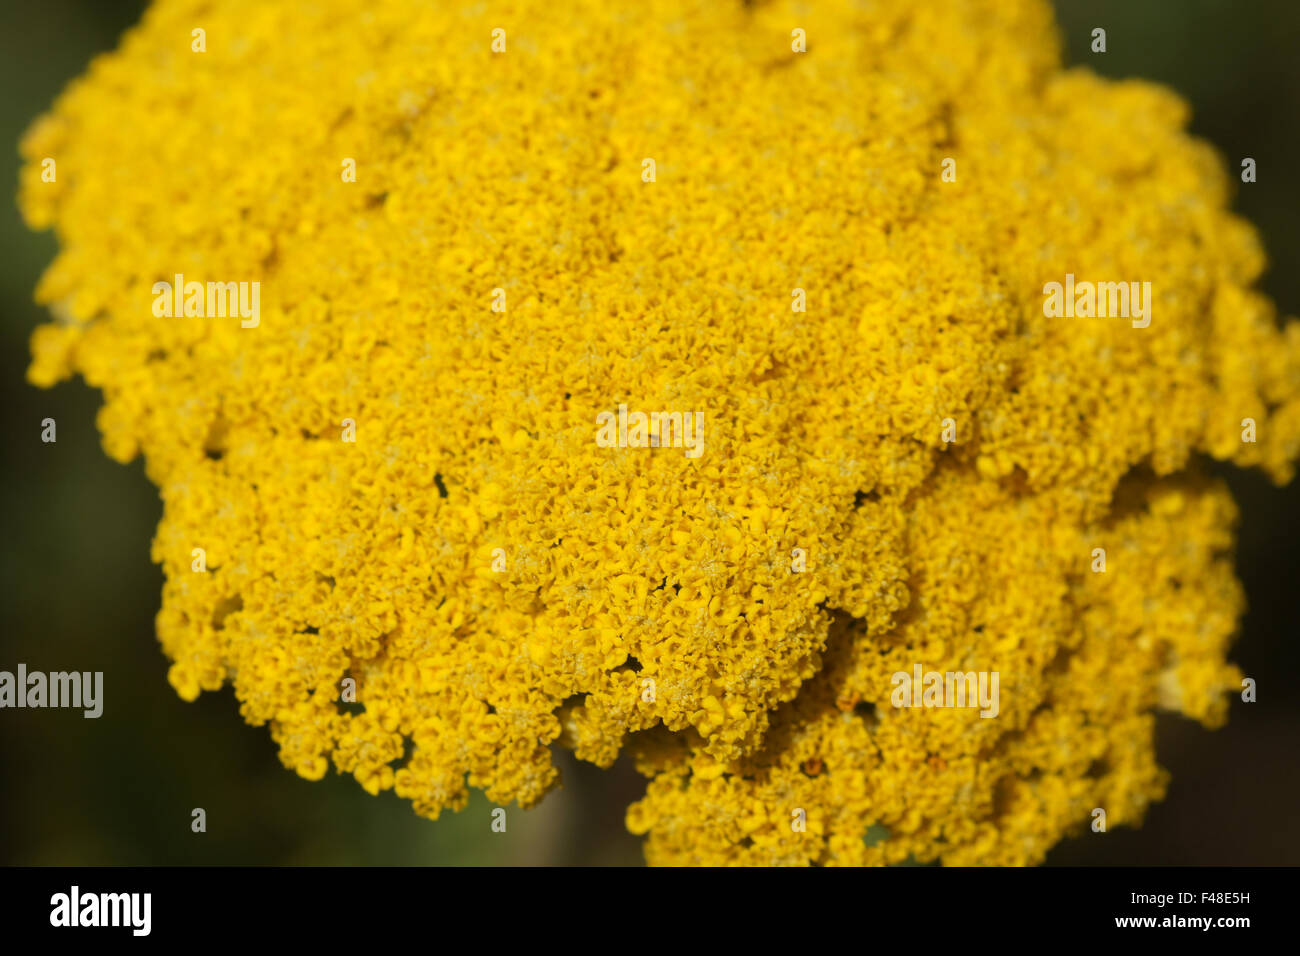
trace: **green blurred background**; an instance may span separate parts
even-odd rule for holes
[[[0,668],[105,671],[105,716],[90,721],[71,711],[5,710],[0,715],[0,864],[641,864],[640,845],[623,828],[623,812],[644,787],[626,760],[604,772],[559,753],[564,785],[528,813],[509,806],[507,833],[491,832],[491,805],[477,793],[466,810],[430,823],[390,793],[373,799],[347,776],[310,784],[281,767],[266,729],[245,726],[230,689],[183,704],[166,682],[167,663],[152,634],[162,579],[148,554],[161,503],[138,462],[124,469],[102,455],[94,426],[99,396],[78,381],[45,392],[25,385],[28,335],[46,316],[32,302],[32,289],[56,250],[52,235],[28,233],[11,201],[0,204],[0,305],[3,483],[0,560]],[[1300,650],[1293,625],[1295,565],[1300,552],[1300,483],[1278,490],[1258,475],[1222,469],[1244,511],[1237,565],[1252,604],[1233,658],[1260,683],[1258,704],[1234,703],[1230,725],[1213,733],[1175,717],[1161,717],[1158,754],[1173,776],[1168,798],[1150,811],[1144,827],[1082,834],[1053,850],[1049,863],[1300,864],[1300,692]],[[1259,183],[1241,187],[1235,208],[1259,227],[1274,264],[1262,285],[1285,313],[1299,314],[1300,180],[1287,166],[1300,145],[1299,2],[1292,0],[1057,0],[1069,61],[1114,77],[1145,77],[1176,87],[1194,106],[1193,131],[1216,145],[1235,169],[1244,155],[1258,160]],[[142,0],[4,0],[0,7],[0,151],[0,182],[17,189],[17,138],[62,88],[140,16]],[[1096,56],[1089,51],[1090,30],[1107,28],[1109,52]],[[40,421],[49,416],[58,422],[58,443],[40,442]],[[207,833],[190,832],[191,809],[206,809]]]

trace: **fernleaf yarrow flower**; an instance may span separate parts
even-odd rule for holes
[[[32,228],[54,228],[61,249],[36,293],[56,318],[33,335],[30,381],[46,387],[77,373],[105,395],[99,423],[106,452],[123,463],[141,454],[165,504],[152,553],[167,576],[156,626],[176,692],[188,700],[230,684],[249,723],[268,726],[285,765],[312,780],[337,767],[373,793],[393,789],[427,817],[465,805],[468,786],[528,807],[556,783],[553,745],[605,767],[630,748],[650,786],[627,816],[654,863],[1032,863],[1102,806],[1112,826],[1136,820],[1165,787],[1151,739],[1157,709],[1218,724],[1242,675],[1225,657],[1244,603],[1231,569],[1233,502],[1201,463],[1217,458],[1289,480],[1300,439],[1300,336],[1252,286],[1265,262],[1253,230],[1226,210],[1231,185],[1218,157],[1186,133],[1186,107],[1164,88],[1063,69],[1050,10],[1043,0],[847,3],[525,0],[510,5],[159,0],[113,54],[99,58],[24,138],[20,205]],[[997,674],[996,716],[971,707],[897,706],[897,674]],[[1050,312],[1045,288],[1078,281],[1150,284],[1145,316]],[[688,455],[662,432],[597,442],[602,414],[676,412],[699,424],[702,454]],[[57,157],[57,182],[42,180],[43,158]]]

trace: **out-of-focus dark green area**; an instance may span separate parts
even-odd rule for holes
[[[3,471],[0,624],[0,669],[104,671],[106,711],[98,721],[67,710],[4,710],[0,716],[0,863],[74,864],[229,863],[639,864],[639,843],[623,830],[623,812],[643,786],[625,762],[607,772],[563,758],[564,786],[531,812],[508,807],[507,833],[491,832],[491,805],[478,794],[464,812],[426,822],[390,793],[373,799],[348,777],[308,784],[280,766],[267,730],[245,726],[229,689],[185,705],[165,682],[167,664],[152,634],[162,580],[148,553],[161,502],[138,462],[125,469],[102,455],[94,423],[100,397],[78,381],[44,392],[25,384],[28,335],[46,316],[32,302],[32,289],[56,250],[52,235],[28,233],[10,200],[0,204],[0,377]],[[1059,846],[1049,859],[1056,863],[1300,864],[1300,816],[1294,811],[1300,782],[1300,646],[1295,639],[1293,585],[1300,548],[1300,484],[1279,491],[1259,476],[1223,469],[1243,510],[1238,567],[1252,605],[1233,658],[1260,683],[1258,704],[1233,704],[1231,724],[1215,733],[1175,718],[1161,718],[1159,757],[1174,777],[1166,800],[1152,809],[1143,828],[1084,834]],[[1300,67],[1300,3],[1291,0],[1058,0],[1068,62],[1117,77],[1142,77],[1172,85],[1193,103],[1193,131],[1216,145],[1234,170],[1245,155],[1258,161],[1259,183],[1240,186],[1236,209],[1259,226],[1274,265],[1262,285],[1285,313],[1300,314],[1300,179],[1289,166],[1300,154]],[[6,3],[0,11],[0,177],[12,197],[17,179],[16,142],[25,128],[96,53],[111,49],[144,7],[140,0],[44,0]],[[49,416],[57,420],[58,443],[42,444],[40,422]],[[1090,53],[1090,30],[1107,29],[1108,53]],[[190,832],[191,809],[206,809],[207,833]]]

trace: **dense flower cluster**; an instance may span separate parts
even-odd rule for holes
[[[1164,786],[1151,741],[1157,707],[1218,723],[1241,676],[1224,658],[1243,603],[1231,569],[1233,502],[1195,466],[1199,455],[1257,466],[1286,481],[1300,441],[1300,325],[1279,330],[1272,304],[1250,289],[1264,262],[1251,229],[1225,211],[1230,182],[1212,151],[1184,134],[1185,107],[1164,89],[1062,70],[1051,12],[1043,0],[820,2],[521,0],[505,4],[163,0],[28,132],[20,203],[31,227],[56,229],[61,250],[37,291],[57,320],[34,333],[31,381],[46,386],[77,372],[106,397],[99,421],[107,453],[124,462],[141,453],[166,505],[153,550],[167,577],[157,631],[182,698],[231,683],[249,723],[269,725],[285,765],[314,780],[334,765],[373,793],[392,788],[426,816],[464,805],[469,785],[527,807],[554,785],[553,744],[606,767],[627,747],[651,783],[627,818],[657,863],[1034,862],[1098,806],[1113,824],[1136,820]],[[595,416],[620,406],[702,412],[706,452],[598,445]],[[913,669],[1000,673],[1000,712],[891,707],[891,674]],[[1152,282],[1152,321],[1044,315],[1043,285],[1066,277]],[[153,285],[179,274],[201,281],[261,283],[261,319],[155,315]],[[340,701],[351,677],[359,707]]]

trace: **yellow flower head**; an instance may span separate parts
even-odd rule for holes
[[[1272,304],[1250,289],[1264,262],[1252,229],[1225,211],[1230,184],[1216,156],[1184,133],[1185,106],[1162,88],[1062,70],[1049,7],[1041,0],[763,2],[520,0],[510,5],[162,0],[25,137],[21,205],[32,228],[54,227],[61,250],[37,291],[57,320],[34,333],[31,381],[46,386],[77,372],[105,394],[99,423],[107,453],[124,462],[141,453],[166,505],[153,550],[167,577],[157,629],[181,697],[232,684],[250,724],[269,723],[285,765],[318,780],[332,763],[373,793],[392,788],[427,816],[463,806],[470,785],[527,807],[556,783],[552,745],[607,767],[627,744],[651,783],[627,819],[659,863],[1034,862],[1099,806],[1113,824],[1136,820],[1165,784],[1151,742],[1158,707],[1217,723],[1242,676],[1224,658],[1243,603],[1231,569],[1233,503],[1195,464],[1208,455],[1289,479],[1300,436],[1300,325],[1278,329]],[[899,689],[913,673],[996,676],[996,706],[934,706]]]

